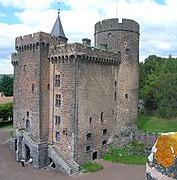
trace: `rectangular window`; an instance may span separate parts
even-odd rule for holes
[[[60,116],[55,116],[55,125],[59,125],[60,123]]]
[[[60,87],[60,75],[55,75],[55,87]]]
[[[57,107],[61,107],[61,95],[59,94],[57,94],[55,100],[55,106]]]
[[[91,140],[92,138],[92,134],[91,133],[87,133],[87,140]]]
[[[86,147],[86,152],[90,151],[91,150],[91,146],[89,145],[87,146]]]
[[[103,135],[107,135],[107,129],[103,129]]]
[[[56,132],[56,141],[59,141],[60,139],[60,133],[58,132]]]

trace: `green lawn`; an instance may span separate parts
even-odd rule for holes
[[[154,116],[150,116],[140,115],[137,120],[137,126],[139,130],[140,130],[157,133],[164,132],[162,133],[167,132],[177,132],[177,119],[176,119],[169,120],[160,118]]]
[[[145,164],[147,160],[147,155],[145,155],[142,153],[145,149],[146,148],[145,145],[134,142],[132,142],[126,147],[121,149],[117,149],[110,147],[108,149],[108,153],[102,156],[102,159],[114,162],[128,164]]]
[[[82,172],[86,173],[87,172],[95,172],[103,169],[103,166],[98,163],[94,162],[88,162],[90,163],[83,164],[82,167]]]

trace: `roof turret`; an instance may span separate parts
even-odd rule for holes
[[[66,38],[67,39],[64,33],[60,18],[59,13],[58,14],[58,15],[54,25],[51,32],[52,35],[58,37]]]

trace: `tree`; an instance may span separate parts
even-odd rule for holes
[[[0,80],[0,92],[4,92],[4,95],[7,96],[12,96],[13,94],[13,76],[11,75],[6,75],[4,74]]]
[[[156,86],[154,90],[155,102],[156,100],[157,105],[156,114],[161,116],[163,117],[172,118],[177,116],[177,109],[176,111],[177,105],[177,73],[169,73],[167,74],[161,74],[156,80]]]
[[[169,118],[176,117],[177,115],[177,93],[176,95],[177,89],[177,58],[175,59],[170,56],[167,58],[163,58],[159,57],[152,55],[154,56],[149,56],[145,61],[144,63],[140,63],[140,98],[144,99],[146,105],[147,105],[155,110],[156,115],[165,117]]]
[[[0,119],[2,119],[4,121],[8,120],[10,118],[12,121],[13,113],[13,103],[11,102],[7,102],[9,103],[1,104],[0,105]]]

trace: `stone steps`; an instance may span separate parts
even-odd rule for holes
[[[80,168],[78,164],[73,161],[71,161],[67,159],[60,153],[59,154],[59,150],[54,146],[50,147],[55,151],[58,156],[67,164],[70,169],[70,175],[74,175],[79,173],[80,172]]]

